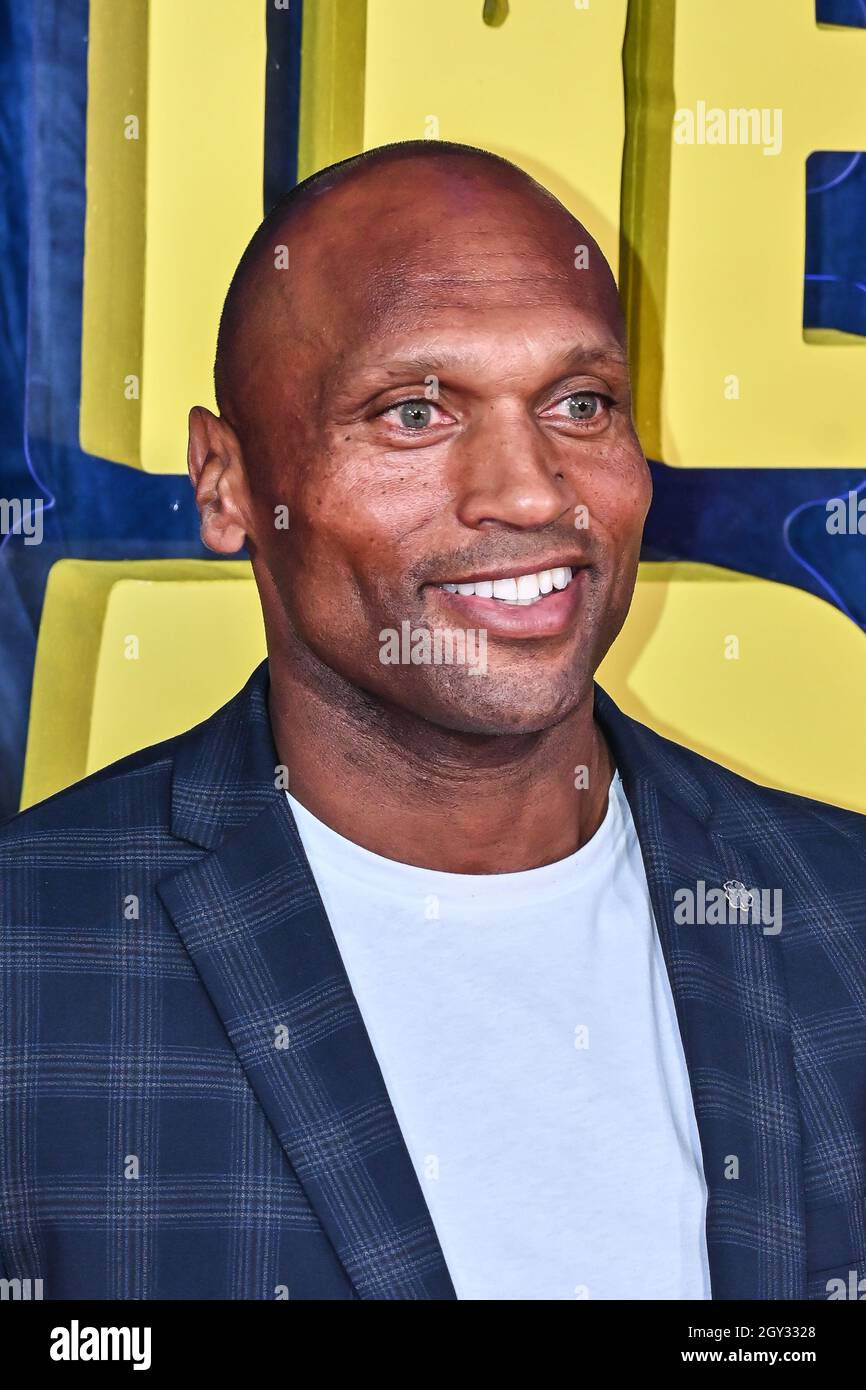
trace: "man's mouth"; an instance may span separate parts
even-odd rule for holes
[[[497,599],[504,603],[516,606],[527,606],[539,603],[550,593],[566,589],[571,582],[576,571],[570,565],[535,571],[504,578],[482,578],[468,582],[445,582],[431,586],[451,593],[488,599]]]

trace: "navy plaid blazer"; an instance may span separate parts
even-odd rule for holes
[[[2,930],[2,1141],[0,1145],[0,1255],[6,1279],[42,1279],[45,1299],[454,1299],[454,1287],[284,794],[275,783],[276,758],[267,710],[268,668],[263,662],[237,697],[193,730],[129,757],[7,822],[0,833],[0,926]],[[707,1238],[714,1299],[826,1299],[828,1280],[866,1277],[866,817],[757,786],[633,722],[597,689],[596,714],[614,752],[638,832],[689,1071],[708,1189]],[[754,924],[677,926],[673,895],[700,880],[715,888],[729,880],[783,890],[783,925],[776,936]]]

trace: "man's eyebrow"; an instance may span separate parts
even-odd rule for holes
[[[393,377],[397,380],[414,375],[421,377],[445,373],[450,370],[465,365],[468,356],[458,352],[452,356],[431,352],[422,355],[387,359],[380,362],[367,362],[359,370],[358,375],[367,378]],[[628,356],[619,344],[594,346],[576,345],[568,350],[552,364],[552,376],[566,375],[579,369],[602,365],[610,365],[628,368]]]
[[[627,368],[630,363],[626,351],[618,344],[612,344],[593,347],[578,345],[567,351],[559,361],[559,365],[565,372],[582,367],[601,365],[611,365]]]

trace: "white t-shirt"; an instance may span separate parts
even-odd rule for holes
[[[459,1299],[709,1299],[705,1230],[706,1190],[686,1065],[634,824],[618,773],[612,781],[605,820],[590,841],[566,859],[528,871],[476,876],[434,871],[384,858],[348,840],[310,814],[293,796],[288,799]]]

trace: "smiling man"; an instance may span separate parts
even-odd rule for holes
[[[44,1279],[45,1297],[528,1299],[824,1298],[865,1261],[866,857],[861,817],[754,785],[626,719],[592,680],[629,610],[650,494],[648,469],[633,427],[622,311],[611,272],[593,238],[552,195],[507,161],[464,146],[412,141],[370,152],[320,173],[291,192],[257,230],[231,282],[215,360],[218,412],[191,410],[189,462],[206,544],[224,556],[248,548],[263,609],[269,658],[230,704],[192,731],[125,760],[13,820],[0,838],[8,1047],[2,1241],[6,1277]],[[130,893],[141,906],[133,924],[123,914]]]

